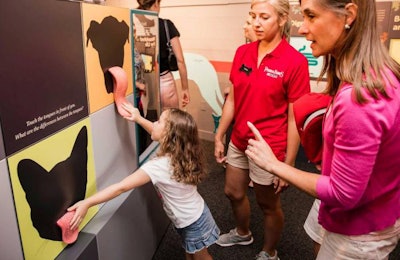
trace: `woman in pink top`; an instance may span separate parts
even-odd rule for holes
[[[293,113],[293,103],[303,95],[310,92],[308,64],[306,57],[288,43],[290,28],[289,13],[290,9],[289,0],[252,0],[249,14],[252,19],[252,26],[258,40],[238,47],[233,60],[229,79],[233,83],[224,105],[220,123],[214,138],[215,142],[214,154],[217,162],[226,164],[224,192],[230,201],[233,215],[235,220],[235,227],[228,232],[221,235],[216,244],[225,247],[237,245],[251,245],[254,240],[250,228],[251,212],[250,203],[247,196],[249,180],[253,182],[257,203],[263,213],[264,219],[263,223],[264,239],[261,251],[257,254],[255,259],[279,260],[277,248],[284,225],[284,217],[281,205],[280,192],[287,188],[287,183],[255,165],[245,154],[248,140],[255,136],[247,126],[247,121],[255,122],[264,137],[271,145],[278,159],[290,165],[294,164],[300,141],[298,135]],[[231,137],[225,157],[223,138],[229,126],[234,121]]]
[[[310,41],[313,55],[317,57],[325,55],[325,64],[322,73],[327,75],[327,91],[334,99],[327,112],[323,129],[324,145],[321,175],[302,171],[279,161],[254,126],[249,122],[249,126],[255,134],[255,139],[250,139],[246,153],[256,164],[311,195],[321,200],[318,221],[326,230],[317,259],[388,259],[388,255],[397,246],[400,236],[400,65],[389,56],[386,48],[381,44],[377,28],[376,5],[375,0],[300,0],[304,21],[299,31]]]

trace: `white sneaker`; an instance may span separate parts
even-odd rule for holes
[[[256,255],[255,260],[279,260],[279,258],[276,249],[275,251],[275,255],[271,257],[267,252],[263,251],[260,252]]]
[[[226,247],[236,245],[248,245],[254,242],[251,231],[248,235],[242,236],[238,234],[236,228],[231,230],[229,231],[231,232],[221,235],[219,238],[216,243],[217,244],[221,246]]]

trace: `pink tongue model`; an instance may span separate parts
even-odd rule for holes
[[[129,102],[126,99],[126,93],[128,86],[128,81],[126,72],[120,67],[116,66],[109,68],[108,70],[111,74],[113,78],[113,91],[114,99],[118,112],[122,117],[127,116],[129,116],[129,113],[125,111],[122,107],[122,104],[127,103]]]
[[[75,242],[76,241],[78,237],[79,229],[71,230],[69,226],[71,220],[75,213],[75,211],[65,213],[57,222],[57,225],[61,228],[62,232],[62,238],[63,242],[67,244],[71,244]]]

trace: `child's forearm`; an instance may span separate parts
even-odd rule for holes
[[[152,122],[149,120],[143,117],[140,117],[136,122],[141,126],[150,134],[151,134],[153,127],[153,122]]]
[[[86,204],[89,208],[93,206],[97,205],[101,203],[106,202],[118,196],[124,192],[120,187],[118,183],[110,186],[102,190],[90,197],[86,199]]]
[[[122,187],[118,184],[114,184],[99,192],[90,197],[76,203],[67,210],[70,211],[76,211],[69,224],[72,231],[78,228],[82,221],[85,217],[88,211],[91,207],[96,205],[110,200],[120,195],[124,191]]]

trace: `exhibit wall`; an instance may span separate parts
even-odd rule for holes
[[[0,32],[3,36],[0,45],[0,163],[0,251],[3,259],[126,259],[130,258],[151,259],[169,223],[157,195],[151,183],[127,193],[109,202],[91,208],[81,224],[78,239],[69,245],[63,241],[63,233],[57,222],[67,211],[68,207],[134,172],[139,165],[137,125],[122,118],[117,99],[134,104],[134,66],[132,56],[134,45],[132,18],[138,12],[132,9],[72,1],[34,1],[22,0],[0,2]],[[122,90],[117,86],[121,79],[112,72],[116,67],[125,81]],[[150,13],[153,19],[157,21],[157,14]]]

